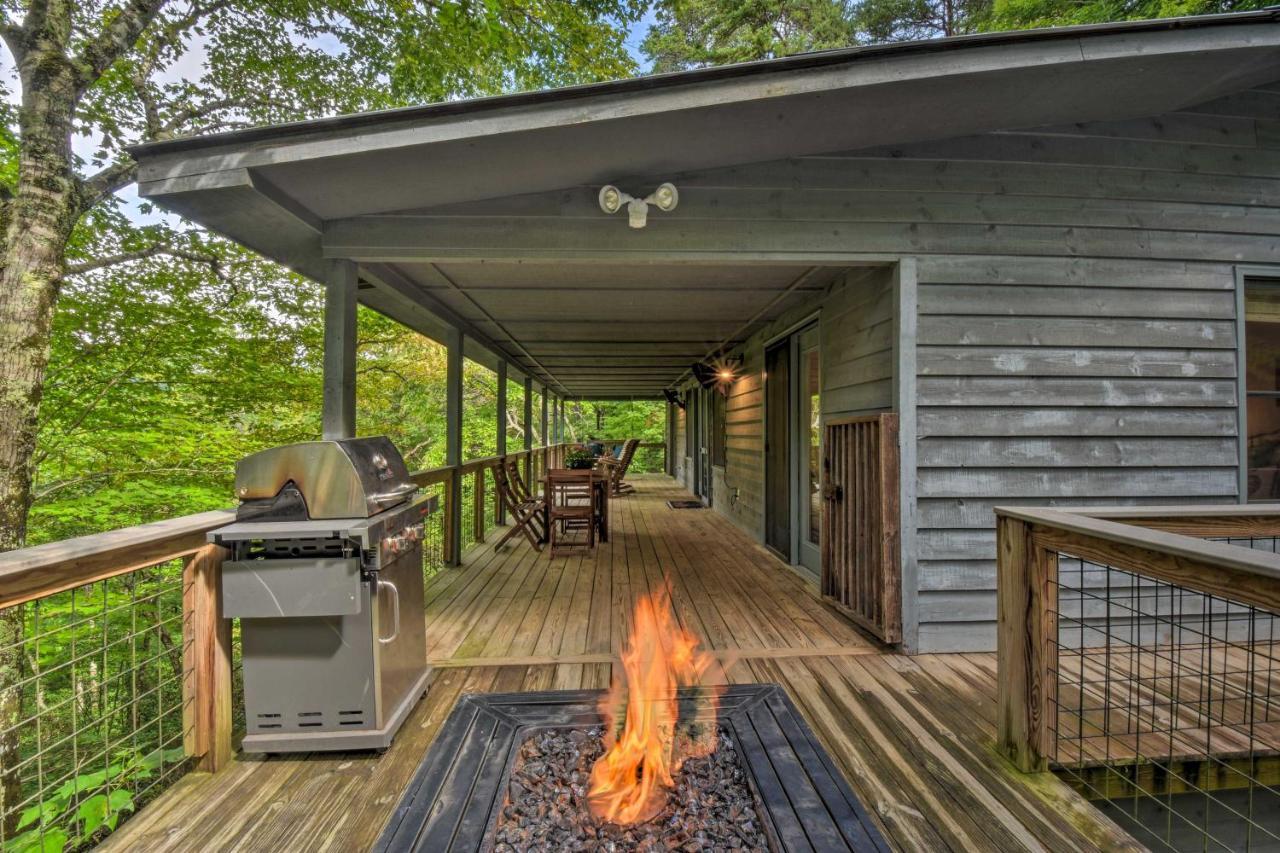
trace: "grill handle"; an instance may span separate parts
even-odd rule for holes
[[[391,636],[378,638],[379,643],[386,644],[393,642],[398,636],[400,628],[400,600],[398,589],[395,584],[390,581],[379,580],[377,586],[379,596],[383,587],[387,587],[391,590],[392,596],[392,612],[393,630]]]

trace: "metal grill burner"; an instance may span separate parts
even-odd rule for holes
[[[532,734],[549,729],[588,729],[603,724],[597,709],[602,691],[555,691],[506,694],[465,695],[452,710],[374,849],[382,853],[492,851],[494,830],[519,748]],[[722,696],[718,723],[736,745],[773,851],[888,851],[882,835],[781,687],[775,684],[731,685]],[[694,694],[681,694],[681,709],[697,701]]]
[[[253,454],[237,464],[235,488],[240,502],[235,523],[210,532],[209,540],[233,551],[222,571],[224,615],[241,619],[246,726],[243,749],[248,752],[282,752],[386,747],[424,689],[427,678],[421,544],[424,517],[435,509],[435,497],[419,497],[399,452],[386,437],[293,444]]]

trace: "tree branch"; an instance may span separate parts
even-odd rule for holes
[[[113,63],[131,49],[168,0],[130,0],[103,28],[99,35],[85,46],[80,56],[73,61],[78,71],[80,87],[86,89],[98,80]]]
[[[142,249],[119,253],[76,264],[67,265],[64,275],[77,275],[128,262],[164,255],[208,265],[219,278],[224,278],[220,258],[214,255],[175,247],[167,243],[158,243]]]
[[[101,200],[134,182],[137,174],[137,164],[130,157],[110,165],[80,182],[81,208],[86,211],[92,208]]]

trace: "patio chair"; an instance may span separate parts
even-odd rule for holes
[[[585,548],[594,548],[596,535],[595,513],[596,508],[593,490],[593,471],[587,470],[552,469],[547,476],[547,522],[551,556],[556,556],[569,548],[582,546],[576,543],[565,544],[563,538],[572,530],[584,530],[586,534]]]
[[[510,528],[495,545],[495,550],[499,550],[510,540],[518,535],[523,534],[535,551],[541,551],[542,525],[541,515],[542,507],[541,501],[522,494],[524,490],[522,481],[517,485],[519,476],[518,467],[504,459],[493,471],[495,486],[510,523]]]
[[[611,493],[616,496],[630,493],[635,491],[634,487],[625,482],[625,477],[640,442],[637,438],[625,440],[619,457],[613,459],[606,457],[599,460],[609,472]]]

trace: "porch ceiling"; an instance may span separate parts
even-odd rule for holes
[[[428,299],[465,321],[510,356],[515,367],[568,396],[656,396],[683,376],[691,364],[745,339],[763,324],[819,293],[841,272],[840,268],[784,264],[604,263],[498,262],[400,263],[394,271],[419,287]]]

